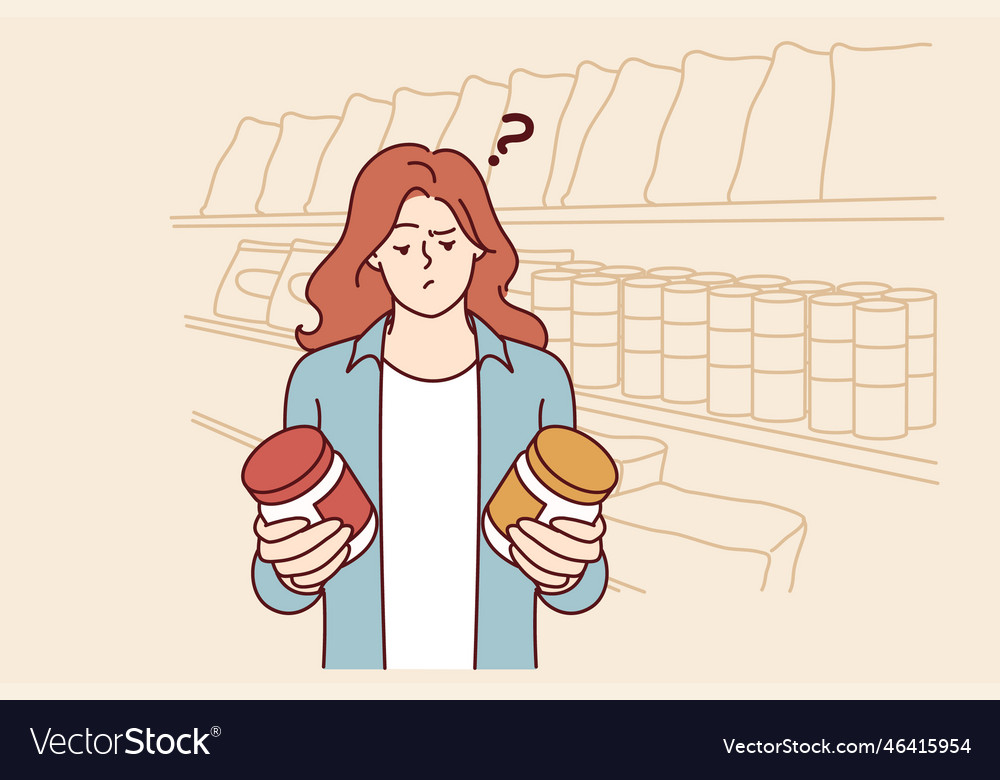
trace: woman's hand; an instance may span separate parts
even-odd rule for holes
[[[542,593],[553,595],[567,591],[580,581],[587,564],[599,560],[602,554],[602,540],[606,527],[603,517],[599,515],[594,523],[567,518],[555,518],[550,526],[528,518],[523,518],[515,525],[508,528],[509,537],[512,541],[511,554],[514,561],[530,579],[537,583]]]
[[[258,513],[253,529],[258,539],[258,554],[262,561],[273,564],[281,582],[292,591],[307,595],[315,595],[322,587],[341,567],[349,554],[348,539],[352,530],[338,519],[331,519],[310,525],[306,518],[293,518],[267,523]]]

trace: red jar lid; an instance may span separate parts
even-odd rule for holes
[[[294,426],[280,431],[261,442],[249,456],[242,469],[242,480],[245,487],[258,502],[269,505],[280,504],[302,496],[316,485],[325,476],[333,461],[334,450],[320,430],[312,426]]]

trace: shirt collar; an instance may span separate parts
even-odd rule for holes
[[[478,363],[481,367],[487,358],[494,358],[504,365],[508,371],[514,372],[506,348],[505,340],[497,334],[484,322],[470,312],[468,316],[474,333],[476,343]],[[381,367],[385,331],[391,314],[386,314],[374,322],[362,335],[355,339],[351,358],[347,367],[348,372],[364,359],[371,358]]]

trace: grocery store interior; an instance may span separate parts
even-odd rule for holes
[[[81,644],[79,660],[59,660],[55,648],[25,662],[33,679],[382,684],[386,679],[367,672],[324,673],[320,668],[321,614],[276,616],[257,604],[249,580],[255,506],[239,482],[240,468],[254,446],[281,427],[285,383],[302,352],[292,331],[316,317],[303,295],[309,275],[341,235],[354,176],[379,148],[406,141],[463,151],[481,170],[501,223],[522,260],[507,297],[546,322],[551,347],[573,377],[579,427],[602,443],[618,464],[620,483],[604,507],[610,585],[598,608],[573,617],[538,608],[538,670],[529,678],[484,672],[476,683],[771,683],[964,682],[983,675],[994,640],[979,606],[993,530],[980,506],[988,493],[995,367],[986,340],[996,273],[981,245],[986,196],[967,182],[995,156],[986,141],[992,111],[973,102],[978,31],[958,20],[752,19],[492,20],[484,38],[479,20],[107,20],[24,28],[18,57],[43,36],[95,52],[57,91],[67,97],[57,116],[91,115],[68,150],[58,150],[56,107],[37,105],[37,90],[15,88],[13,105],[33,105],[37,117],[19,131],[50,150],[48,158],[22,158],[49,216],[28,219],[22,253],[57,252],[59,324],[36,324],[48,344],[76,344],[22,402],[52,407],[80,468],[67,478],[73,493],[108,508],[102,543],[127,550],[115,568],[98,555],[75,613],[56,621]],[[41,231],[58,212],[69,213],[80,252]],[[73,192],[61,192],[44,173],[71,164],[85,167]],[[489,163],[504,135],[522,129],[512,113],[531,116],[534,132]],[[469,682],[462,674],[399,672],[389,682]],[[92,543],[93,527],[67,529],[65,551]],[[59,70],[38,60],[38,90],[60,82]],[[95,475],[119,479],[121,488],[104,500]],[[73,558],[59,584],[79,580],[86,564]],[[119,611],[139,613],[135,632],[120,632]],[[101,442],[92,459],[76,452],[82,441]],[[114,654],[94,637],[113,636]]]

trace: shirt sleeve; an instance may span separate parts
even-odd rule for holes
[[[252,564],[252,584],[258,599],[270,610],[284,614],[294,614],[305,610],[318,600],[320,594],[310,595],[301,594],[287,588],[279,578],[273,564],[263,562],[255,552]],[[304,358],[293,368],[286,390],[284,417],[285,427],[297,425],[310,425],[318,427],[320,418],[319,404],[315,391],[315,384],[310,380],[311,364]]]
[[[316,392],[317,384],[313,377],[314,370],[312,363],[307,356],[300,360],[293,370],[287,385],[285,399],[284,420],[285,428],[300,425],[320,426],[321,415],[318,397]]]
[[[560,425],[568,427],[575,427],[576,416],[575,411],[575,398],[569,377],[561,362],[552,358],[550,376],[546,383],[540,404],[539,415],[539,428],[555,425]]]
[[[314,604],[319,598],[319,593],[310,595],[302,594],[293,591],[286,587],[279,579],[273,564],[264,563],[255,552],[252,565],[252,582],[255,593],[262,604],[271,610],[283,614],[294,614],[304,611]]]
[[[608,570],[603,551],[600,559],[586,566],[581,580],[572,588],[564,593],[553,595],[539,593],[540,598],[551,608],[563,613],[572,614],[583,612],[595,606],[602,597],[606,589],[608,578]],[[563,425],[569,427],[575,427],[576,416],[573,389],[565,369],[559,361],[552,361],[555,365],[552,379],[546,388],[540,410],[540,428],[552,425]]]
[[[608,572],[606,559],[602,551],[601,558],[585,567],[583,577],[573,588],[561,594],[551,595],[539,592],[539,597],[551,608],[559,612],[567,614],[574,614],[587,611],[598,603],[605,592],[608,580]]]

